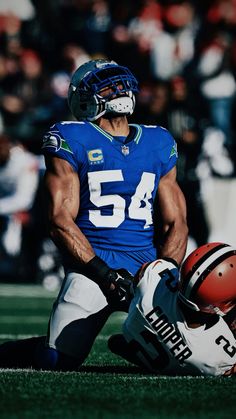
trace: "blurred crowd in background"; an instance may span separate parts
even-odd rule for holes
[[[179,151],[178,180],[187,200],[190,235],[198,246],[208,241],[209,227],[202,199],[202,180],[212,176],[232,179],[236,177],[236,121],[234,117],[236,106],[236,0],[60,0],[39,1],[35,0],[0,0],[0,280],[39,281],[44,280],[53,283],[53,277],[62,275],[56,249],[48,238],[43,218],[41,187],[44,165],[41,149],[42,136],[55,121],[73,119],[67,104],[67,91],[71,75],[77,67],[90,59],[107,58],[129,67],[139,80],[140,85],[135,112],[130,118],[130,122],[161,125],[169,129],[177,142]]]

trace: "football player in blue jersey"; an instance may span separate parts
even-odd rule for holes
[[[133,295],[133,276],[143,263],[158,258],[171,258],[178,265],[182,262],[186,248],[188,231],[186,221],[186,211],[184,197],[176,181],[176,168],[177,152],[175,140],[166,129],[158,126],[148,126],[128,123],[127,116],[133,113],[135,105],[135,95],[138,91],[138,82],[129,69],[112,61],[100,59],[90,61],[79,67],[72,76],[68,96],[69,105],[75,120],[56,123],[45,136],[42,148],[46,161],[45,192],[50,234],[62,254],[65,271],[65,279],[57,299],[54,304],[50,318],[47,339],[31,338],[33,358],[25,363],[38,368],[61,370],[76,369],[81,365],[89,353],[96,337],[110,315],[115,310],[126,310]],[[161,227],[157,232],[157,240],[155,240],[155,219],[161,222]],[[3,347],[0,347],[0,366],[3,358]],[[25,365],[17,361],[19,366]]]

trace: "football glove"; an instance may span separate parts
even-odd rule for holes
[[[86,269],[86,275],[92,280],[97,283],[102,291],[106,297],[109,305],[118,310],[121,309],[127,311],[129,306],[130,302],[134,295],[133,277],[125,268],[117,269],[113,269],[108,266],[104,261],[97,256],[96,256],[85,265]]]
[[[115,270],[110,269],[109,276],[112,284],[107,294],[107,300],[109,304],[115,308],[119,309],[123,309],[127,311],[130,303],[134,295],[134,288],[133,277],[126,269],[123,268]],[[121,305],[118,303],[122,303]]]

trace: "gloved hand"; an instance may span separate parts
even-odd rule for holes
[[[121,309],[127,311],[131,300],[134,294],[133,281],[133,277],[127,270],[123,268],[119,269],[113,269],[108,266],[104,261],[97,256],[96,256],[85,265],[85,272],[88,277],[99,285],[100,288],[106,297],[109,305],[118,310]]]
[[[113,306],[116,306],[116,304],[122,302],[124,307],[127,306],[127,309],[134,295],[134,288],[133,277],[126,269],[123,268],[115,270],[111,269],[108,274],[111,283],[110,289],[108,290],[107,297],[108,303]]]

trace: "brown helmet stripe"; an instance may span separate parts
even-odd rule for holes
[[[203,281],[210,272],[218,265],[225,260],[234,255],[235,255],[236,251],[234,250],[229,250],[228,252],[220,256],[213,261],[208,267],[208,268],[203,271],[202,274],[200,274],[197,280],[192,287],[188,298],[193,298],[196,292],[200,286]]]
[[[188,286],[191,279],[194,274],[205,261],[216,252],[219,250],[229,246],[229,245],[221,243],[219,244],[213,248],[209,249],[209,251],[202,256],[193,266],[191,270],[189,271],[185,277],[184,283],[182,287],[182,290],[183,294],[184,294]]]

